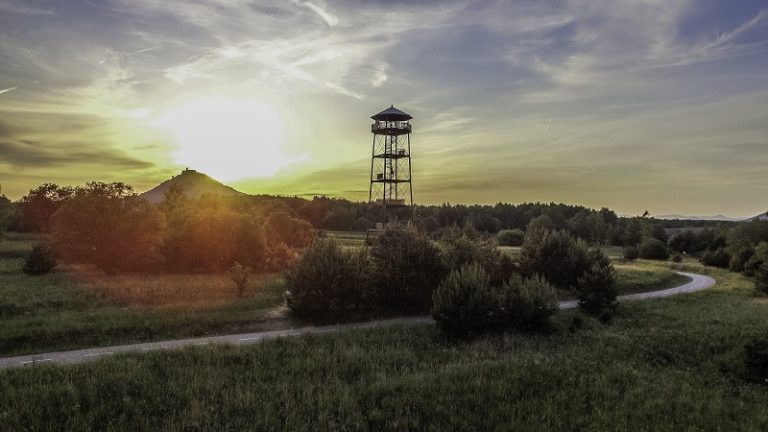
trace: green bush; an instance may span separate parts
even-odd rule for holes
[[[743,273],[747,276],[751,277],[756,275],[759,269],[763,263],[768,262],[768,242],[761,242],[754,248],[752,254],[745,262],[743,268]]]
[[[707,251],[702,254],[700,258],[700,262],[705,265],[710,266],[722,268],[728,268],[731,258],[729,254],[722,248],[720,248],[714,251]]]
[[[434,292],[432,314],[439,329],[446,333],[453,335],[466,336],[496,327],[502,318],[499,313],[501,301],[499,290],[492,287],[489,276],[481,266],[472,262],[452,271],[440,284]]]
[[[431,240],[412,231],[403,229],[395,229],[386,231],[374,240],[369,254],[374,265],[374,280],[380,306],[386,309],[408,313],[429,311],[432,300],[432,294],[446,273],[446,269],[438,248]]]
[[[491,280],[491,284],[495,286],[499,286],[510,277],[518,272],[517,264],[508,256],[498,250],[495,243],[490,241],[473,240],[466,236],[450,239],[443,242],[443,256],[446,267],[450,270],[457,269],[463,265],[471,263],[476,263],[482,266],[489,276]]]
[[[678,263],[682,262],[683,258],[682,254],[678,252],[672,254],[671,258],[670,258],[673,262]]]
[[[639,258],[639,251],[637,247],[632,245],[624,247],[623,251],[623,255],[624,259],[631,261],[633,261]]]
[[[515,275],[503,284],[502,299],[501,324],[510,327],[523,330],[539,329],[546,325],[549,319],[558,309],[557,293],[555,288],[542,277],[535,275],[530,278],[524,279],[519,275]]]
[[[593,249],[589,251],[590,259],[590,268],[584,274],[579,277],[577,286],[575,292],[578,302],[579,307],[587,313],[598,317],[604,320],[609,319],[614,312],[617,305],[617,289],[615,273],[613,266],[607,256],[600,249]]]
[[[298,316],[329,321],[343,321],[353,317],[359,312],[372,306],[374,293],[371,284],[371,265],[365,250],[349,252],[343,250],[332,240],[316,239],[295,263],[284,272],[286,288],[286,298],[288,307]]]
[[[544,277],[557,288],[569,291],[575,290],[578,285],[579,278],[591,268],[589,248],[583,240],[576,240],[566,232],[560,231],[534,230],[527,235],[521,251],[520,264],[521,270],[524,275],[530,276],[538,274]]]
[[[29,255],[26,258],[23,268],[23,272],[30,275],[42,275],[47,274],[54,270],[57,264],[56,260],[50,248],[46,245],[42,243],[38,243],[33,248]]]
[[[745,247],[734,251],[732,251],[728,266],[729,270],[736,272],[740,272],[744,271],[746,263],[756,254],[754,248],[749,247]]]
[[[639,257],[644,259],[661,260],[667,260],[669,257],[669,251],[667,245],[659,239],[653,238],[648,238],[641,243],[638,248]]]
[[[744,364],[746,377],[751,380],[759,383],[768,384],[768,334],[764,334],[754,338],[744,347]]]
[[[757,269],[755,272],[755,287],[758,291],[768,295],[768,262],[763,262]]]
[[[497,234],[496,239],[499,245],[504,246],[521,246],[525,238],[525,234],[522,230],[518,229],[509,229],[501,231]]]

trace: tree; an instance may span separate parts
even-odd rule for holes
[[[109,272],[122,271],[141,271],[159,267],[159,259],[157,250],[162,238],[164,223],[164,216],[155,206],[136,195],[131,187],[123,183],[113,183],[109,184],[92,182],[83,187],[78,187],[74,192],[73,196],[65,201],[52,217],[51,222],[53,245],[58,255],[70,262],[89,263]]]
[[[0,238],[1,240],[10,222],[14,212],[13,205],[10,200],[3,195],[0,187]]]
[[[268,242],[273,243],[282,242],[292,247],[298,248],[302,248],[309,245],[313,237],[312,226],[310,223],[304,220],[295,218],[284,212],[277,212],[269,215],[264,223],[264,227]]]
[[[20,200],[20,208],[23,225],[25,229],[35,232],[48,233],[51,227],[50,222],[52,216],[61,206],[65,201],[72,197],[75,191],[72,187],[66,186],[62,187],[52,183],[45,183],[32,190]]]

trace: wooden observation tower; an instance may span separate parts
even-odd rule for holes
[[[410,135],[412,128],[410,122],[412,116],[392,106],[372,116],[373,122],[371,129],[373,136],[369,196],[369,204],[378,214],[377,219],[385,224],[403,218],[408,220],[412,219],[413,203],[413,194],[411,178]]]

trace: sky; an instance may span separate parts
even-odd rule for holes
[[[0,0],[0,182],[2,193],[15,200],[40,183],[81,184],[87,181],[125,181],[142,192],[189,166],[246,192],[312,196],[322,194],[358,200],[367,200],[371,145],[370,116],[393,104],[413,116],[412,151],[414,201],[420,203],[561,202],[613,209],[622,214],[667,214],[752,216],[768,209],[768,2],[737,0],[386,1],[119,0]]]

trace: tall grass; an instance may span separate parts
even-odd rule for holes
[[[8,430],[290,430],[294,431],[397,430],[466,430],[761,431],[768,427],[768,386],[748,384],[740,378],[741,353],[747,340],[768,328],[768,303],[754,296],[750,283],[739,275],[719,270],[709,270],[719,285],[698,293],[622,305],[612,324],[607,326],[587,317],[578,331],[569,326],[578,311],[558,313],[551,333],[531,335],[512,333],[486,336],[470,343],[444,342],[431,326],[412,326],[283,339],[248,347],[211,347],[142,355],[128,355],[77,366],[61,367],[41,366],[0,372],[0,424]]]

